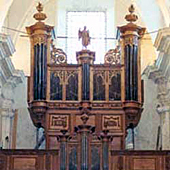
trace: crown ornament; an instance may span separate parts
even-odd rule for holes
[[[43,5],[39,2],[36,8],[38,12],[39,13],[34,14],[34,16],[33,16],[36,20],[40,22],[46,19],[47,17],[45,13],[42,13],[43,9]]]

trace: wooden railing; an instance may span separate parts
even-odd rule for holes
[[[0,170],[59,170],[59,154],[58,150],[17,150],[0,150]]]
[[[170,170],[170,151],[111,151],[110,162],[110,169],[113,170]]]
[[[0,170],[58,170],[60,169],[59,162],[59,151],[57,150],[0,150]],[[170,151],[112,151],[110,152],[109,163],[109,170],[170,170]]]

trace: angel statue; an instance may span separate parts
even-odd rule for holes
[[[87,49],[87,47],[90,43],[90,41],[89,30],[86,30],[86,26],[84,26],[84,30],[82,32],[79,28],[78,37],[79,35],[79,41],[82,37],[82,44],[83,48]]]

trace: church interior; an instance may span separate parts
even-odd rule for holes
[[[170,0],[76,0],[0,0],[0,170],[104,170],[170,170],[170,58],[170,38]]]

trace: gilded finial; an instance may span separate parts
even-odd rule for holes
[[[127,14],[125,17],[125,19],[129,22],[134,22],[138,20],[138,16],[134,14],[133,14],[135,10],[135,8],[133,4],[131,4],[131,5],[128,10],[129,10],[129,13],[131,14]]]
[[[134,13],[135,9],[133,4],[131,4],[130,8],[129,6],[129,11],[131,14]]]
[[[42,12],[43,11],[43,7],[41,3],[39,2],[36,8],[38,12]]]
[[[33,18],[34,17],[37,21],[42,21],[46,19],[47,17],[45,13],[42,13],[43,9],[43,5],[39,2],[36,8],[38,12],[39,13],[34,14]]]

